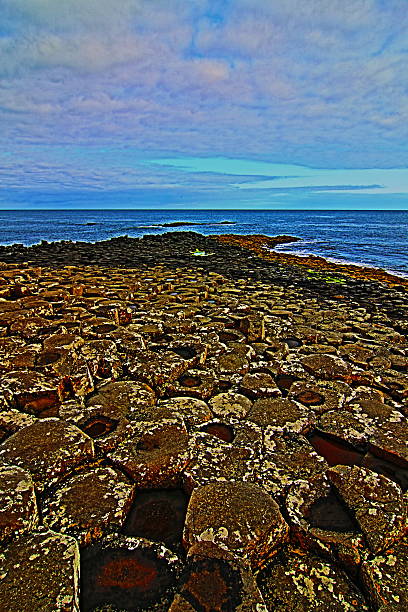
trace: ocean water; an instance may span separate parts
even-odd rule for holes
[[[408,277],[408,211],[337,211],[275,210],[266,211],[238,210],[72,210],[0,211],[0,244],[6,245],[16,243],[30,245],[45,240],[51,241],[66,240],[93,242],[123,235],[137,237],[147,234],[156,234],[168,231],[196,231],[206,235],[223,233],[276,235],[283,234],[292,235],[303,239],[299,242],[278,246],[277,251],[299,255],[316,254],[332,261],[353,263],[380,268]],[[203,224],[195,226],[163,227],[164,223],[191,222]],[[233,223],[224,225],[225,220]]]

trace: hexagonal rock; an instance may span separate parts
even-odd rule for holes
[[[306,480],[300,480],[294,481],[288,492],[285,502],[294,541],[298,541],[303,549],[308,549],[330,557],[335,561],[340,563],[353,577],[357,577],[362,558],[366,553],[366,545],[358,524],[353,514],[336,493],[325,474],[318,474]]]
[[[328,383],[323,383],[323,385],[318,385],[303,381],[292,383],[288,398],[296,401],[310,409],[317,414],[321,414],[330,410],[340,410],[344,402],[344,393],[343,389],[339,390],[327,386]],[[349,393],[352,393],[351,388]]]
[[[289,549],[261,574],[259,580],[260,589],[267,605],[267,609],[276,612],[303,612],[309,610],[324,612],[357,612],[369,610],[363,595],[348,578],[346,574],[335,566],[312,554],[302,551]]]
[[[247,373],[243,378],[240,385],[240,392],[253,400],[261,398],[276,397],[281,397],[281,390],[277,387],[273,377],[269,374],[261,372]]]
[[[10,327],[10,329],[13,334],[17,334],[27,339],[33,339],[38,338],[41,334],[48,333],[54,328],[55,330],[55,321],[47,319],[40,316],[30,315],[16,320]]]
[[[247,558],[250,562],[253,569],[259,569],[274,555],[288,536],[288,526],[283,518],[275,501],[257,485],[245,483],[218,482],[194,489],[188,507],[183,538],[187,551],[195,543],[203,541],[212,542],[221,548],[232,552],[239,557]]]
[[[132,379],[145,382],[152,387],[162,392],[166,389],[168,385],[176,380],[191,367],[191,364],[186,360],[178,356],[174,353],[168,352],[159,355],[155,352],[148,350],[143,350],[128,356],[127,368]]]
[[[164,408],[171,415],[183,419],[188,429],[191,429],[200,425],[210,420],[213,415],[208,405],[203,401],[194,397],[174,397],[167,400],[163,400],[159,401],[158,406],[159,409]]]
[[[252,403],[248,398],[241,394],[230,392],[221,393],[212,397],[209,401],[209,405],[214,415],[221,419],[229,420],[242,419],[246,416],[251,409]]]
[[[348,380],[352,373],[352,369],[350,365],[342,359],[336,356],[326,354],[316,353],[302,358],[300,362],[305,370],[314,376],[318,379],[331,380]]]
[[[320,430],[340,437],[352,444],[363,445],[369,442],[374,446],[375,453],[406,468],[408,467],[408,448],[406,442],[408,435],[408,426],[405,416],[397,410],[381,402],[370,400],[363,400],[348,406],[348,410],[326,413],[320,416],[317,425]]]
[[[8,465],[0,465],[0,540],[4,539],[16,532],[30,531],[38,525],[39,520],[34,485],[30,473],[16,466]]]
[[[67,333],[58,333],[49,336],[44,339],[43,345],[45,352],[71,351],[69,350],[77,349],[83,345],[84,341],[82,337]]]
[[[395,541],[402,538],[407,528],[407,513],[403,495],[400,487],[387,478],[360,467],[337,466],[327,470],[327,476],[347,505],[351,509],[365,536],[369,547],[374,553],[378,553],[388,547]]]
[[[108,455],[112,462],[129,474],[139,488],[161,488],[174,486],[180,478],[180,474],[187,464],[189,459],[188,434],[184,425],[178,421],[169,419],[158,423],[150,422],[142,422],[128,426],[131,432],[130,436],[116,448],[116,450]]]
[[[9,612],[19,612],[23,610],[41,612],[77,612],[79,608],[79,555],[78,546],[74,538],[41,529],[39,532],[21,536],[12,540],[0,553],[0,609]]]
[[[80,352],[85,359],[92,376],[104,379],[118,379],[122,374],[122,364],[116,349],[116,344],[111,340],[89,340],[81,347]]]
[[[309,410],[300,404],[287,399],[280,399],[266,398],[255,401],[247,419],[255,423],[264,428],[267,428],[269,432],[284,433],[299,433],[307,427],[312,419],[309,418]]]
[[[124,474],[110,467],[94,467],[78,474],[64,481],[45,502],[42,509],[43,518],[46,525],[53,530],[75,536],[82,546],[86,545],[99,538],[108,531],[119,531],[123,525],[133,500],[135,487]]]
[[[0,443],[4,440],[21,429],[36,422],[37,420],[34,416],[22,413],[15,409],[11,409],[9,410],[5,410],[0,412]]]
[[[24,411],[35,415],[48,416],[57,416],[60,402],[60,378],[47,376],[39,372],[31,371],[15,371],[9,373],[0,379],[0,382],[2,394],[10,407]]]
[[[147,406],[154,406],[156,401],[156,395],[152,389],[144,383],[136,381],[118,381],[105,384],[98,389],[97,393],[86,401],[86,406],[90,408],[98,408],[101,414],[116,419],[124,417],[130,420],[138,420],[139,412]]]
[[[221,355],[213,360],[216,365],[217,372],[224,373],[238,374],[243,375],[247,373],[249,369],[249,362],[243,354],[233,351]]]
[[[325,459],[314,451],[312,447],[306,439],[302,436],[292,436],[284,437],[280,435],[275,435],[274,431],[268,432],[268,428],[264,435],[264,451],[259,476],[261,485],[267,492],[276,496],[283,496],[288,488],[292,483],[300,478],[305,479],[310,478],[325,471],[329,466]]]
[[[112,534],[101,541],[84,549],[81,554],[81,610],[88,612],[98,609],[109,610],[145,610],[150,609],[167,610],[174,593],[180,571],[180,563],[176,555],[162,545],[144,539]]]
[[[265,318],[262,316],[256,314],[252,314],[246,317],[245,317],[240,320],[240,329],[247,337],[248,342],[260,341],[265,338]]]
[[[172,396],[186,396],[195,397],[199,399],[206,400],[213,394],[216,383],[216,377],[215,373],[201,369],[189,369],[176,380],[171,386],[170,384],[166,392]]]
[[[184,471],[184,487],[190,494],[194,488],[218,481],[243,482],[256,482],[260,479],[261,463],[261,454],[256,444],[249,442],[245,443],[232,443],[221,441],[220,436],[204,432],[194,435],[191,440],[191,459]]]
[[[369,560],[364,561],[361,568],[361,579],[372,605],[381,612],[402,612],[408,609],[408,587],[407,578],[408,556],[408,541],[405,539],[381,554]]]
[[[40,491],[57,482],[66,472],[88,459],[94,457],[94,447],[92,439],[84,434],[80,429],[57,419],[44,419],[22,429],[13,435],[0,445],[0,460],[17,465],[31,472],[36,488]]]
[[[216,546],[210,542],[199,542],[191,547],[188,557],[187,564],[182,576],[182,585],[168,612],[193,612],[197,610],[233,610],[239,612],[267,612],[262,596],[257,586],[249,565],[245,560],[236,558],[233,554]]]

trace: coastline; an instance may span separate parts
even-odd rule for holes
[[[160,237],[167,236],[193,233],[201,238],[214,240],[222,244],[236,246],[251,252],[263,259],[289,266],[293,266],[302,270],[309,268],[319,271],[325,271],[357,278],[382,282],[408,287],[408,277],[394,271],[390,271],[361,263],[349,262],[331,261],[327,258],[316,255],[300,255],[285,253],[273,250],[277,245],[295,242],[301,243],[302,239],[295,236],[281,235],[277,236],[234,234],[206,235],[190,231],[173,231],[162,234],[145,234],[140,237],[134,238],[125,235],[103,240],[91,242],[63,240],[52,242],[44,241],[28,246],[17,243],[5,245],[0,245],[0,260],[8,262],[29,260],[34,257],[33,261],[40,260],[46,263],[48,257],[50,265],[54,265],[53,250],[58,256],[63,248],[75,250],[75,245],[79,245],[86,249],[86,245],[97,247],[105,245],[108,250],[111,242],[117,243],[123,241],[138,241],[152,238],[160,241]],[[232,224],[232,222],[220,222],[215,225]],[[187,225],[204,225],[204,223],[187,223]],[[41,256],[41,250],[47,248],[45,256]],[[176,227],[180,224],[175,222]]]
[[[406,602],[405,496],[408,487],[407,416],[408,382],[408,284],[384,272],[330,264],[321,258],[301,259],[269,252],[275,243],[292,237],[210,237],[188,231],[135,238],[121,237],[97,243],[45,242],[28,248],[17,245],[0,249],[0,399],[0,492],[9,502],[0,527],[6,566],[0,605],[6,608],[7,598],[23,580],[26,608],[35,609],[38,596],[63,597],[68,611],[131,607],[137,595],[141,610],[183,611],[193,595],[204,609],[210,592],[215,609],[274,609],[276,597],[285,600],[289,609],[324,606],[328,609],[375,612],[383,603]],[[47,590],[39,563],[51,544],[54,573],[47,577]],[[291,576],[305,585],[307,596],[297,590]],[[23,575],[13,569],[19,559]],[[313,590],[306,590],[312,575]]]

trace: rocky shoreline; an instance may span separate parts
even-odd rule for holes
[[[139,239],[124,237],[94,244],[66,242],[0,248],[0,397],[0,610],[12,612],[169,610],[173,612],[209,611],[402,611],[408,609],[406,539],[408,471],[407,435],[408,375],[408,281],[382,272],[331,264],[320,258],[295,258],[271,252],[272,238],[246,236],[208,237],[192,232],[173,232]]]

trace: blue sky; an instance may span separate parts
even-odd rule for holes
[[[116,201],[118,206],[144,206],[147,201],[156,207],[331,208],[408,208],[408,0],[109,0],[0,0],[0,208],[37,207],[45,200],[48,206],[69,207],[77,193],[87,194],[95,205]]]

